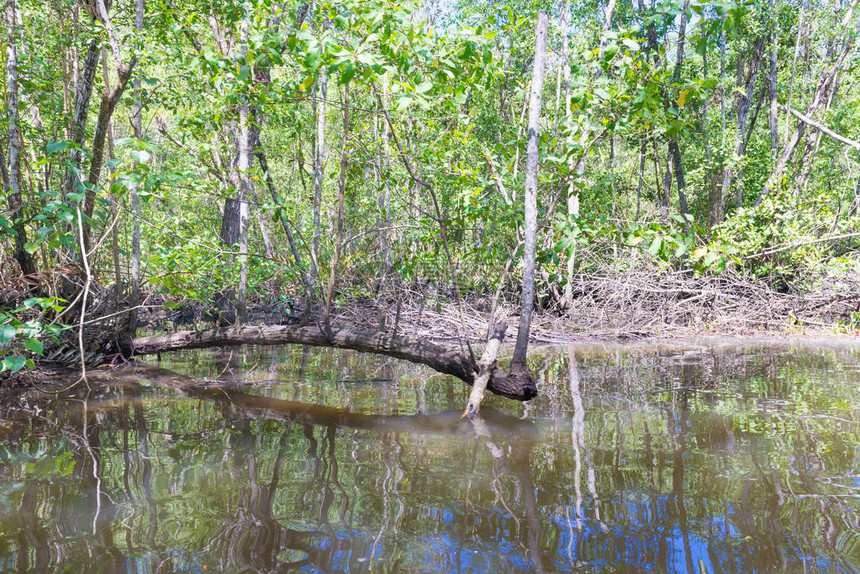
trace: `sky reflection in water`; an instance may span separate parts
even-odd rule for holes
[[[288,348],[181,354],[161,363],[98,376],[100,390],[65,398],[6,396],[0,419],[0,572],[141,572],[461,572],[664,571],[675,572],[856,572],[860,567],[860,347],[844,344],[690,343],[555,349],[534,358],[541,396],[525,406],[493,396],[484,407],[482,425],[457,422],[467,394],[460,382],[383,358],[332,350]]]

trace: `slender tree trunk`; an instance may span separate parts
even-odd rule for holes
[[[335,230],[334,251],[332,259],[330,277],[325,302],[323,322],[327,331],[331,331],[330,318],[330,313],[334,292],[343,239],[345,192],[349,153],[348,147],[349,133],[349,83],[344,86],[343,109],[342,150],[341,154],[337,196],[336,201],[337,205],[333,225]]]
[[[677,138],[674,136],[669,138],[668,147],[668,152],[671,157],[671,163],[674,169],[679,200],[679,208],[682,216],[686,216],[688,211],[687,199],[685,191],[685,184],[684,171],[681,153]],[[686,37],[687,15],[690,5],[690,0],[685,0],[682,7],[678,31],[678,42],[676,54],[676,59],[673,72],[672,81],[676,84],[680,82],[681,74],[682,70]]]
[[[531,320],[534,305],[535,289],[534,279],[536,259],[537,211],[537,193],[539,153],[538,149],[542,96],[545,72],[548,28],[548,14],[542,10],[538,14],[536,33],[536,46],[529,106],[527,160],[525,174],[525,229],[524,268],[522,292],[522,302],[519,328],[511,366],[512,373],[516,370],[527,370],[526,360]]]
[[[380,214],[380,223],[379,227],[386,228],[390,226],[390,185],[389,180],[390,158],[390,131],[387,122],[382,121],[382,146],[378,169],[382,184],[377,199],[377,208]],[[379,283],[376,292],[381,294],[391,267],[391,242],[388,230],[384,228],[379,234],[379,242],[382,253],[382,266]],[[387,74],[382,77],[382,101],[388,106],[389,83]]]
[[[800,47],[803,41],[803,36],[804,24],[803,20],[806,7],[805,2],[801,2],[801,7],[798,19],[798,29],[795,44],[790,78],[788,99],[786,105],[789,109],[791,108],[794,88],[794,83],[796,72],[796,65],[799,53]],[[788,146],[791,120],[790,113],[786,111],[784,145]]]
[[[88,183],[92,186],[98,185],[104,160],[105,145],[110,127],[110,121],[117,104],[122,96],[132,73],[136,58],[132,64],[120,71],[116,84],[110,94],[106,93],[102,95],[91,151],[91,161],[88,179]],[[95,191],[88,191],[85,206],[85,212],[88,218],[92,216],[95,202]]]
[[[741,65],[739,56],[739,83],[743,88],[736,98],[737,122],[734,151],[736,158],[741,158],[744,154],[746,148],[744,134],[755,84],[757,80],[765,39],[761,38],[756,41],[744,82]],[[724,198],[727,198],[735,177],[734,170],[730,166],[725,169],[722,188]],[[743,189],[739,184],[737,194],[737,207],[741,207],[743,198]]]
[[[113,228],[111,232],[112,254],[114,269],[114,277],[115,283],[114,296],[117,308],[123,297],[123,288],[120,262],[119,243],[119,210],[118,206],[119,200],[119,196],[111,194],[109,199],[110,205],[111,216],[114,221]],[[110,166],[115,157],[115,152],[113,130],[113,125],[109,122],[107,130],[107,148],[109,177],[112,178],[114,171]],[[107,55],[104,49],[102,51],[102,73],[106,91],[110,89],[110,74],[107,62]]]
[[[70,162],[71,166],[67,171],[64,189],[66,196],[77,192],[77,188],[80,181],[79,170],[83,154],[80,148],[83,144],[86,136],[86,127],[91,96],[92,94],[100,49],[98,39],[94,39],[90,42],[82,71],[76,75],[77,79],[75,86],[75,101],[69,133],[69,140],[78,146],[70,152]]]
[[[725,23],[727,18],[724,14],[721,19],[720,54],[720,96],[721,118],[721,150],[725,142],[726,114],[726,100],[725,95],[726,91],[725,87],[726,75],[726,41],[727,43]],[[720,195],[724,197],[726,193],[726,189],[721,189]],[[722,217],[722,206],[720,206],[720,214]]]
[[[219,206],[222,215],[219,237],[224,247],[231,249],[238,243],[240,234],[241,186],[240,179],[233,162],[224,160],[219,149],[221,145],[223,135],[216,129],[213,133],[212,150],[214,163],[219,166],[220,171],[226,174],[227,178],[225,182],[227,188],[223,208]],[[235,130],[235,126],[225,129],[228,133]]]
[[[668,224],[669,220],[669,209],[671,201],[671,192],[674,156],[672,153],[668,153],[666,160],[666,168],[663,174],[662,194],[660,204],[661,222],[664,226]]]
[[[703,108],[703,127],[706,163],[707,184],[708,192],[708,204],[707,221],[709,229],[713,227],[718,223],[719,214],[719,210],[717,206],[721,203],[719,188],[715,185],[714,174],[713,155],[710,140],[711,131],[709,114],[710,108],[710,99],[705,97]],[[708,56],[707,58],[708,51],[706,47],[703,54],[703,80],[707,80],[709,75]]]
[[[131,198],[133,219],[131,265],[132,282],[128,331],[131,337],[135,337],[138,320],[138,307],[140,303],[140,290],[141,278],[140,274],[141,254],[141,206],[138,186],[134,185],[131,191]],[[132,119],[132,123],[135,139],[139,141],[143,140],[142,121],[142,85],[140,76],[134,79],[134,99]],[[145,9],[145,0],[136,0],[135,7],[135,29],[138,35],[142,35]]]
[[[247,95],[243,94],[240,98],[239,113],[239,123],[237,143],[237,168],[241,189],[239,197],[239,254],[240,274],[237,295],[236,309],[237,313],[236,322],[239,326],[247,323],[248,252],[248,235],[249,201],[254,195],[250,171],[251,165],[251,154],[253,145],[249,123],[251,119],[250,108],[247,102]],[[242,21],[240,35],[241,49],[244,55],[248,48],[250,22],[247,17]]]
[[[21,188],[22,180],[20,157],[23,141],[20,125],[19,94],[17,67],[17,51],[18,39],[16,35],[17,24],[16,9],[16,0],[7,0],[6,10],[7,31],[6,64],[9,144],[9,168],[8,172],[9,192],[9,207],[13,220],[13,228],[16,232],[14,244],[14,256],[25,276],[37,272],[35,260],[26,249],[27,239],[26,228],[23,220],[24,216],[22,192]]]
[[[310,312],[312,305],[318,274],[319,243],[321,231],[321,223],[322,181],[324,173],[326,152],[325,147],[326,109],[327,85],[326,71],[322,68],[316,88],[316,96],[315,100],[317,127],[313,168],[314,199],[313,204],[313,226],[311,252],[310,273],[309,279],[311,288],[306,307],[306,313]]]
[[[110,128],[110,120],[115,109],[127,86],[138,60],[137,56],[133,56],[127,65],[122,64],[119,45],[117,40],[103,0],[95,0],[97,16],[107,34],[117,74],[117,80],[112,91],[106,91],[102,96],[91,148],[91,156],[87,190],[85,195],[84,212],[88,220],[92,217],[95,205],[95,189],[99,183],[104,156],[106,139]],[[83,236],[86,249],[90,249],[90,227],[84,220]]]
[[[307,288],[309,280],[304,269],[304,264],[299,250],[291,230],[288,214],[284,211],[280,196],[275,186],[273,177],[270,170],[265,152],[262,146],[262,142],[257,142],[255,149],[255,154],[258,160],[260,167],[263,172],[267,187],[274,203],[279,209],[279,214],[278,218],[281,222],[301,277],[303,285]]]
[[[598,50],[599,52],[598,60],[603,61],[607,42],[606,33],[610,30],[612,17],[616,2],[615,0],[609,0],[604,15],[604,19],[601,38]]]
[[[570,0],[566,0],[562,14],[561,23],[564,89],[566,142],[569,149],[573,146],[571,96],[571,75],[569,37]],[[574,176],[575,170],[575,162],[572,156],[568,160],[568,170],[567,199],[568,215],[578,219],[580,209],[578,191]],[[567,259],[566,266],[567,275],[563,299],[566,306],[571,306],[573,297],[573,281],[575,268],[576,248],[575,242],[570,248],[570,252]]]
[[[778,56],[778,34],[776,30],[772,34],[771,40],[770,65],[768,86],[770,99],[769,122],[771,137],[771,155],[774,165],[779,155],[779,130],[777,88]],[[773,13],[774,0],[770,0],[770,11]],[[778,21],[774,17],[774,26],[778,27]]]
[[[273,259],[276,255],[274,246],[272,242],[271,235],[264,215],[262,211],[262,201],[255,192],[254,201],[254,215],[258,225],[263,243],[266,256]]]
[[[646,152],[646,144],[643,138],[640,144],[639,157],[639,170],[638,177],[637,196],[636,215],[635,219],[638,223],[640,217],[641,207],[641,199],[644,181],[644,175]]]

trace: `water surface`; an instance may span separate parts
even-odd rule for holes
[[[178,353],[161,362],[92,375],[92,391],[81,388],[64,395],[5,393],[0,415],[0,572],[597,572],[858,572],[860,561],[860,345],[832,341],[780,342],[688,342],[630,346],[583,346],[548,350],[533,357],[541,395],[526,405],[493,396],[486,402],[478,425],[457,421],[468,394],[460,381],[389,359],[336,350],[295,347]]]

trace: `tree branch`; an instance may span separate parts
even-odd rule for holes
[[[822,124],[795,110],[786,106],[778,105],[780,109],[793,115],[806,124],[819,130],[834,139],[846,145],[855,149],[860,150],[860,142],[849,139],[834,132]]]

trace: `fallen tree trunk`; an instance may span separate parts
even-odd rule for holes
[[[131,356],[147,355],[177,350],[249,344],[268,345],[296,344],[340,348],[383,355],[429,366],[439,372],[452,375],[471,385],[475,382],[479,369],[468,356],[453,348],[436,344],[419,338],[406,335],[393,335],[388,332],[373,332],[344,329],[333,329],[328,333],[316,326],[240,326],[198,331],[185,331],[169,334],[135,338],[132,342]],[[510,375],[499,369],[494,369],[486,389],[499,395],[516,400],[525,401],[534,398],[537,394],[535,383],[529,373],[516,372]]]

